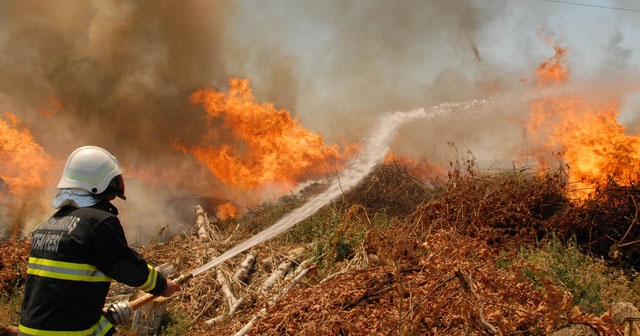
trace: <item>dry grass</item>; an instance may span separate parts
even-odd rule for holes
[[[381,166],[357,188],[279,237],[254,247],[258,262],[248,283],[231,282],[231,288],[246,301],[234,317],[224,319],[210,328],[205,328],[204,321],[226,314],[228,307],[215,274],[219,270],[231,275],[247,252],[191,280],[168,304],[176,325],[189,326],[186,335],[214,334],[233,335],[264,308],[265,312],[250,331],[251,335],[425,335],[485,335],[493,328],[504,334],[545,334],[570,323],[584,323],[606,334],[617,334],[622,329],[601,313],[614,299],[639,303],[639,281],[633,279],[636,242],[640,237],[637,221],[636,187],[609,185],[602,187],[591,201],[574,203],[565,196],[565,186],[554,172],[509,171],[489,176],[480,176],[470,168],[463,173],[457,166],[442,185],[431,188],[414,177],[400,165],[394,163]],[[266,204],[252,210],[242,219],[216,223],[220,241],[200,242],[193,236],[175,238],[167,242],[138,248],[151,264],[173,263],[179,275],[193,270],[274,222],[289,210],[303,203],[305,198],[291,195],[274,204]],[[291,249],[301,246],[309,247],[303,258],[314,265],[303,281],[273,303],[274,294],[260,293],[259,287]],[[19,288],[25,272],[19,270],[0,279]],[[19,261],[15,268],[23,271],[27,242],[14,249]],[[621,254],[609,257],[613,241]]]

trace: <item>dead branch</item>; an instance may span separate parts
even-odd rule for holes
[[[309,258],[301,263],[293,274],[291,281],[276,295],[269,300],[268,304],[270,307],[274,306],[277,301],[289,292],[290,289],[300,282],[309,271],[315,267]],[[249,322],[245,324],[245,326],[236,333],[235,336],[244,336],[252,328],[256,321],[260,319],[265,316],[267,312],[266,308],[262,308],[257,314],[253,316]],[[308,267],[306,266],[312,264]]]
[[[280,280],[284,278],[291,268],[293,264],[293,261],[288,260],[282,262],[277,268],[263,283],[259,291],[265,294]]]
[[[207,241],[218,240],[217,235],[211,226],[206,212],[204,210],[200,205],[196,205],[194,210],[196,217],[196,222],[194,228],[200,241]]]
[[[462,270],[458,270],[455,274],[460,281],[463,288],[464,289],[473,295],[476,300],[480,302],[482,301],[478,294],[475,292],[473,283],[470,275],[465,274]],[[492,335],[498,334],[500,332],[494,326],[485,319],[484,314],[484,310],[481,305],[477,305],[476,308],[478,317],[482,325],[485,327],[486,331]]]
[[[232,291],[228,280],[222,270],[218,269],[216,273],[216,279],[221,285],[221,290],[224,295],[228,305],[229,305],[230,309],[238,299],[236,297]]]
[[[269,301],[269,305],[273,306],[278,299],[287,294],[289,290],[299,283],[304,276],[314,267],[310,259],[307,259],[298,266],[294,272],[290,273],[291,276],[287,276],[285,280],[289,280],[287,285],[283,287],[279,293],[273,298]]]
[[[222,270],[217,270],[216,275],[216,280],[221,284],[221,290],[224,295],[229,308],[228,312],[226,314],[222,314],[205,322],[206,325],[210,327],[211,326],[222,321],[223,320],[228,317],[233,317],[235,313],[242,303],[244,298],[237,299],[231,288],[229,281],[226,276]]]
[[[265,294],[278,282],[284,278],[291,269],[294,264],[303,255],[307,248],[303,246],[297,248],[290,251],[288,255],[287,260],[283,261],[271,275],[265,280],[260,289],[259,292]]]
[[[252,272],[256,259],[256,251],[251,251],[240,264],[234,274],[233,279],[236,281],[246,284],[248,283],[249,274]]]
[[[637,223],[640,210],[637,202],[635,199],[635,197],[631,196],[631,200],[633,201],[635,208],[635,212],[634,217],[631,224],[630,224],[622,238],[620,239],[616,245],[620,247],[622,243],[626,238],[630,232],[633,226]],[[630,244],[626,244],[624,245],[628,245]]]
[[[241,329],[233,336],[242,336],[246,335],[249,330],[253,327],[256,321],[266,314],[266,309],[264,308],[262,309],[261,309],[259,313],[253,316],[251,320]]]

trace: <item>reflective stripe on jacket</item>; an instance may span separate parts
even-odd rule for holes
[[[111,282],[110,278],[100,271],[93,265],[87,264],[72,263],[40,258],[30,257],[29,260],[27,274],[58,279],[77,281],[98,282]]]
[[[48,331],[29,328],[19,324],[19,335],[22,336],[64,336],[102,336],[114,333],[113,332],[113,327],[109,321],[103,316],[101,316],[99,321],[90,328],[85,330],[75,331]]]
[[[166,288],[166,279],[128,246],[122,227],[117,217],[117,209],[107,201],[102,201],[95,205],[83,208],[63,207],[46,222],[33,232],[31,239],[31,248],[21,312],[19,330],[21,335],[112,335],[114,329],[102,312],[112,279],[155,295],[161,294]]]

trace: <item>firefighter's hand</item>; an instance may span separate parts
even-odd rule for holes
[[[165,290],[162,294],[162,296],[167,297],[171,296],[174,293],[180,289],[180,285],[170,279],[167,279],[167,286]]]

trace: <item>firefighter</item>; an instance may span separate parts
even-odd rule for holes
[[[20,316],[19,335],[112,335],[116,330],[109,316],[103,314],[103,309],[112,279],[154,295],[169,296],[181,288],[178,284],[159,273],[139,255],[129,247],[115,207],[111,202],[116,197],[126,200],[124,182],[118,160],[103,148],[91,146],[77,148],[69,157],[51,206],[58,211],[31,234],[32,243]]]

